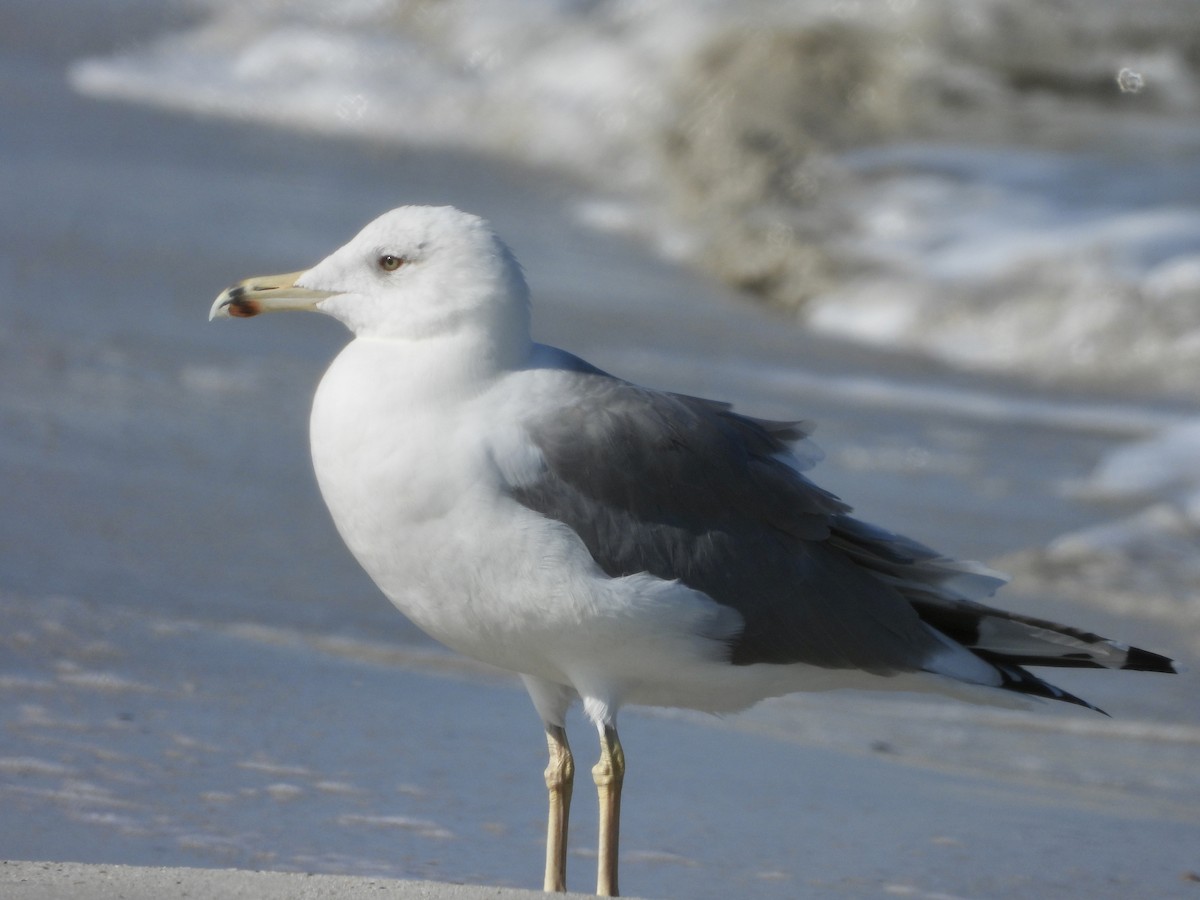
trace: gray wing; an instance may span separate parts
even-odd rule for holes
[[[951,560],[914,541],[852,518],[847,505],[811,482],[786,460],[790,443],[806,436],[800,423],[775,422],[738,415],[728,404],[645,389],[615,378],[567,354],[562,354],[560,403],[522,424],[545,461],[538,478],[510,486],[512,497],[525,506],[573,528],[604,572],[613,578],[646,572],[696,589],[741,614],[745,626],[729,647],[732,665],[800,662],[828,668],[859,668],[880,674],[940,669],[930,663],[955,643],[992,667],[997,688],[1091,706],[1022,669],[1021,664],[1175,671],[1167,658],[1055,623],[1010,613],[976,602],[992,594],[1005,580],[978,565]]]
[[[868,531],[843,530],[848,506],[818,487],[783,460],[791,442],[805,436],[799,424],[764,421],[735,414],[728,404],[644,389],[583,366],[558,373],[564,381],[561,404],[523,423],[546,463],[539,478],[510,488],[516,501],[574,529],[605,573],[617,577],[644,572],[683,583],[740,612],[745,626],[730,648],[732,664],[803,662],[829,668],[860,668],[881,674],[917,670],[945,645],[923,623],[899,587],[871,570],[873,563],[896,565],[897,555],[877,559],[864,537]],[[871,541],[885,533],[871,531]]]

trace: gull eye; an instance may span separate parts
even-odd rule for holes
[[[385,271],[390,272],[394,271],[400,268],[406,261],[403,257],[387,254],[380,257],[378,261],[379,267]]]

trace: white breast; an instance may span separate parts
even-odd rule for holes
[[[562,675],[551,661],[538,658],[539,635],[583,614],[573,607],[572,596],[586,607],[589,590],[583,583],[567,584],[568,572],[591,572],[595,568],[578,539],[569,530],[519,506],[502,492],[502,475],[483,411],[496,400],[483,396],[493,385],[437,378],[438,361],[407,358],[392,344],[359,340],[351,343],[333,363],[317,390],[311,420],[312,456],[319,486],[340,534],[353,554],[389,599],[421,628],[445,644],[471,656],[514,671]],[[520,453],[504,453],[508,465]]]
[[[582,689],[586,685],[608,696],[638,696],[639,685],[664,681],[663,670],[689,677],[721,656],[725,638],[741,627],[736,613],[677,583],[642,574],[613,579],[600,570],[577,535],[566,526],[521,506],[508,495],[506,485],[529,478],[541,461],[514,423],[521,404],[539,396],[545,376],[524,372],[475,382],[438,380],[436,359],[406,359],[393,345],[360,340],[349,345],[329,369],[316,394],[311,421],[312,456],[321,491],[346,545],[388,598],[417,625],[450,648],[500,667]]]

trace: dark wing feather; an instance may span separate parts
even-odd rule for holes
[[[801,662],[829,668],[860,668],[881,674],[920,670],[943,646],[933,628],[995,667],[999,687],[1090,706],[1020,668],[1021,664],[1174,670],[1169,659],[1061,625],[993,609],[976,601],[991,594],[1005,580],[977,566],[948,559],[916,542],[852,518],[848,506],[783,461],[790,443],[806,436],[801,424],[754,419],[736,414],[728,404],[639,388],[577,360],[561,373],[569,402],[523,423],[546,463],[540,478],[510,487],[515,500],[574,529],[605,573],[617,577],[644,572],[685,584],[738,611],[745,625],[730,647],[731,664]]]
[[[977,602],[976,598],[990,596],[1005,580],[973,564],[950,560],[916,542],[845,516],[838,516],[830,540],[903,593],[926,624],[992,662],[1053,667],[1121,669],[1175,673],[1172,660],[1154,653],[1114,642],[1096,634],[1043,619],[1005,611]]]
[[[547,412],[524,424],[547,464],[541,479],[510,488],[517,502],[570,526],[579,535],[600,567],[612,577],[648,572],[663,579],[676,579],[739,611],[746,625],[729,650],[734,664],[803,662],[830,668],[859,668],[881,673],[920,670],[926,657],[942,647],[897,590],[875,577],[830,541],[831,527],[849,508],[778,458],[805,433],[794,423],[767,422],[734,414],[728,404],[643,389],[598,372],[574,371],[561,375],[570,381],[571,404]]]

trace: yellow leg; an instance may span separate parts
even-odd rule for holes
[[[602,756],[591,772],[599,795],[599,845],[597,887],[597,894],[604,896],[618,896],[618,863],[620,802],[625,766],[624,754],[615,727],[605,724],[600,740]]]
[[[546,732],[549,751],[549,762],[544,774],[549,796],[549,813],[547,829],[544,892],[566,892],[566,858],[569,811],[573,786],[574,764],[564,728],[557,726],[547,726]]]

